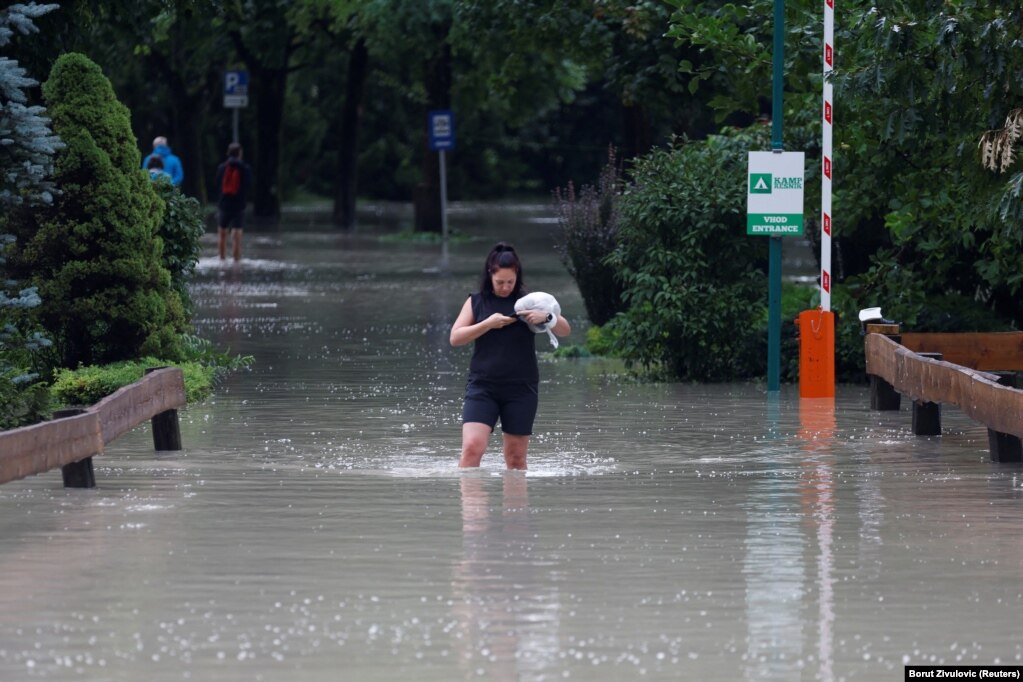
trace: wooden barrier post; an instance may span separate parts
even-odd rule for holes
[[[169,409],[153,416],[151,421],[154,449],[158,451],[178,451],[182,449],[179,420],[177,409]],[[145,373],[148,374],[162,367],[146,368]]]
[[[912,430],[915,435],[924,436],[941,435],[941,408],[940,403],[918,400],[914,400],[912,407]],[[940,361],[942,357],[942,353],[916,353],[920,356]]]
[[[899,411],[901,404],[901,395],[896,391],[892,385],[879,376],[874,375],[870,375],[870,409],[877,411]]]
[[[64,488],[96,488],[92,456],[61,466]],[[86,412],[85,408],[76,407],[53,411],[53,418],[58,419],[82,414]]]
[[[988,435],[989,448],[991,460],[997,462],[1023,462],[1023,441],[1018,437],[1011,434],[1004,433],[988,428]],[[1023,373],[999,375],[998,383],[1014,388],[1020,388],[1023,383]]]
[[[873,411],[898,411],[901,406],[901,396],[890,383],[876,375],[869,375],[870,387],[870,406]],[[897,343],[901,343],[900,328],[898,324],[878,323],[866,323],[866,333],[878,333],[883,334]]]

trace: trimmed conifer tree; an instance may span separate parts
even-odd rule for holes
[[[158,232],[164,207],[141,164],[127,108],[118,101],[111,85],[98,66],[82,54],[70,53],[59,57],[42,89],[54,131],[66,146],[56,154],[54,180],[59,191],[50,207],[20,214],[14,222],[19,238],[11,261],[37,287],[43,302],[38,309],[39,319],[52,336],[64,367],[152,356],[175,360],[179,355],[179,334],[185,330],[185,317],[179,295],[173,290],[169,273],[161,264],[162,244]]]

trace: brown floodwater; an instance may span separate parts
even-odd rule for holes
[[[381,241],[408,221],[407,214],[388,206],[370,207],[358,231],[339,233],[305,213],[288,214],[280,230],[247,230],[242,263],[220,263],[210,236],[193,285],[197,330],[223,348],[257,357],[251,369],[230,376],[212,399],[181,411],[183,451],[154,453],[148,425],[123,437],[96,459],[96,490],[64,490],[57,471],[0,486],[0,680],[265,680],[679,680],[901,680],[905,664],[1023,664],[1019,626],[1023,601],[1023,470],[989,462],[985,429],[949,408],[940,439],[912,436],[909,413],[871,413],[865,386],[840,386],[835,400],[800,400],[794,386],[770,395],[757,383],[707,385],[635,382],[613,362],[590,358],[554,360],[541,335],[541,405],[526,473],[505,473],[496,436],[480,470],[458,471],[461,395],[470,350],[447,345],[449,326],[480,275],[483,257],[497,238],[511,239],[520,248],[530,289],[554,292],[575,329],[567,343],[582,343],[586,326],[579,293],[552,250],[555,226],[546,205],[454,205],[450,223],[473,239],[451,243],[447,268],[437,245]]]

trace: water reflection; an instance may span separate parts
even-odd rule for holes
[[[459,667],[466,679],[481,678],[500,680],[541,680],[555,661],[558,650],[559,604],[556,589],[544,584],[540,563],[535,560],[530,522],[527,478],[521,471],[504,473],[500,521],[492,523],[490,499],[485,478],[478,472],[467,472],[460,477],[463,556],[454,566],[452,579],[454,616],[458,624]]]
[[[835,406],[833,398],[801,398],[799,406],[801,428],[798,436],[803,442],[802,449],[807,455],[803,461],[803,472],[801,478],[801,495],[804,507],[804,515],[816,530],[818,608],[817,639],[818,678],[827,682],[834,680],[833,664],[834,654],[833,629],[835,618],[834,593],[834,554],[833,545],[835,502],[832,447],[835,434]]]
[[[765,477],[750,486],[745,506],[747,526],[743,572],[746,584],[747,642],[745,678],[749,680],[784,679],[791,677],[794,666],[800,663],[803,655],[803,619],[801,615],[805,591],[804,541],[797,497],[790,480],[782,477]]]
[[[747,627],[746,680],[787,679],[799,676],[799,671],[816,662],[816,680],[834,681],[835,563],[833,543],[835,516],[834,460],[831,453],[836,430],[834,399],[799,399],[800,428],[794,438],[798,449],[780,455],[771,465],[775,473],[751,484],[746,504],[747,528],[743,569],[746,585]],[[818,605],[816,618],[807,618],[805,610],[816,591]],[[768,405],[769,430],[773,431],[778,419]],[[784,475],[793,462],[797,467],[795,477]],[[808,551],[815,557],[812,562],[806,559]],[[815,651],[808,643],[814,639],[817,645]],[[808,631],[815,620],[816,633]]]

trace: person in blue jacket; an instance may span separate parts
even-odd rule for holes
[[[159,136],[153,139],[153,152],[145,157],[142,163],[142,168],[149,168],[149,160],[154,156],[158,156],[162,158],[164,171],[169,175],[172,182],[175,186],[180,186],[183,179],[183,168],[180,160],[177,156],[173,154],[168,144],[166,136]]]

